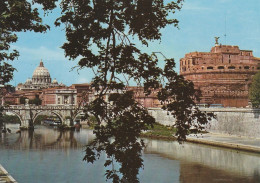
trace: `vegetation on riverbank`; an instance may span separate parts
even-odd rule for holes
[[[15,115],[3,115],[1,119],[1,122],[6,123],[20,124],[20,119]],[[41,120],[42,121],[48,117],[47,115],[39,115],[35,120],[34,124],[41,124]]]
[[[177,129],[173,127],[165,126],[161,124],[157,123],[155,123],[153,129],[152,127],[148,127],[148,131],[144,131],[141,135],[143,137],[155,139],[168,140],[177,140],[177,138],[175,136]],[[188,134],[196,134],[196,131],[194,131],[191,129]],[[197,133],[209,133],[206,131],[200,131]]]
[[[70,126],[63,124],[57,126],[58,130],[63,131],[71,131],[75,130],[75,126]]]
[[[158,139],[171,140],[176,140],[176,136],[175,138],[174,136],[176,132],[176,128],[172,127],[165,126],[158,123],[156,123],[153,125],[153,129],[152,127],[148,127],[148,131],[144,131],[141,135],[143,137]]]
[[[20,120],[17,116],[13,115],[3,115],[1,119],[2,122],[4,123],[8,123],[19,124],[20,122]]]

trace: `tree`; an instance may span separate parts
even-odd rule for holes
[[[50,27],[47,25],[42,25],[42,20],[39,16],[37,9],[32,9],[30,3],[25,0],[1,0],[0,5],[0,84],[4,84],[8,82],[12,79],[14,70],[15,70],[9,62],[17,58],[19,54],[17,50],[10,50],[10,44],[16,42],[18,38],[15,32],[27,31],[44,32]]]
[[[22,96],[19,98],[20,104],[25,104],[25,99],[26,99],[28,98]]]
[[[111,179],[115,182],[139,182],[138,175],[139,170],[143,165],[143,161],[141,155],[144,144],[143,140],[138,140],[142,131],[153,125],[155,121],[153,117],[149,115],[146,109],[139,104],[135,102],[132,91],[128,91],[126,86],[128,85],[130,79],[140,86],[143,86],[144,93],[148,95],[153,91],[158,91],[158,97],[161,101],[164,109],[170,112],[177,119],[174,125],[177,129],[177,137],[180,142],[185,140],[190,128],[194,127],[197,131],[202,129],[212,115],[200,111],[195,105],[194,100],[198,98],[193,87],[193,83],[185,80],[174,71],[175,64],[174,59],[164,59],[164,68],[159,67],[159,59],[158,50],[151,54],[143,52],[139,49],[135,43],[138,42],[148,47],[151,41],[160,40],[161,36],[160,30],[168,25],[178,26],[178,20],[169,18],[176,10],[180,10],[183,0],[172,1],[166,4],[163,0],[60,0],[60,6],[62,10],[62,15],[54,22],[58,26],[64,23],[67,41],[61,46],[65,51],[65,55],[73,60],[79,59],[78,65],[80,69],[88,68],[92,68],[95,75],[91,85],[97,94],[96,99],[85,106],[85,113],[87,118],[89,115],[94,116],[97,121],[94,131],[96,138],[91,144],[87,146],[85,160],[92,163],[104,152],[107,154],[107,160],[104,165],[107,167],[106,178]],[[44,10],[50,10],[54,8],[56,0],[33,0],[33,3],[38,3],[43,5]],[[115,169],[115,161],[120,165],[119,169]]]
[[[34,104],[38,106],[39,105],[41,105],[42,101],[39,97],[39,95],[35,95],[35,98],[31,100],[29,100],[29,104]],[[23,105],[25,102],[24,100],[24,102]],[[22,104],[21,101],[20,103]]]
[[[253,107],[256,108],[258,108],[260,104],[260,72],[259,72],[253,76],[252,84],[251,84],[249,92],[249,98],[251,102]]]
[[[42,25],[42,20],[39,16],[38,9],[31,9],[31,4],[26,0],[1,0],[0,3],[0,85],[4,85],[10,81],[13,77],[13,73],[15,69],[12,66],[10,62],[17,58],[19,56],[19,52],[16,50],[11,50],[10,48],[11,44],[16,42],[18,38],[15,32],[29,31],[40,32],[44,32],[50,27],[47,25]],[[3,108],[2,104],[0,102],[0,117],[2,112]],[[2,100],[3,95],[1,91],[0,96]]]

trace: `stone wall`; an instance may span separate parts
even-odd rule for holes
[[[156,122],[157,122],[163,125],[168,126],[172,126],[174,124],[175,120],[175,118],[166,111],[163,110],[159,108],[149,108],[148,110],[149,114],[153,116],[155,118]]]
[[[260,138],[260,109],[242,108],[201,108],[202,111],[213,112],[216,114],[216,119],[213,119],[206,127],[208,131],[216,133],[220,133],[241,136],[254,137]],[[175,121],[175,120],[172,115],[167,115],[167,112],[157,108],[150,108],[149,113],[155,118],[158,123],[165,125],[173,125]]]
[[[211,132],[221,133],[233,135],[252,137],[256,137],[260,138],[260,110],[258,109],[244,108],[223,108],[215,109],[205,108],[201,110],[210,112],[210,111],[214,112],[215,115],[216,113],[217,118],[211,121],[207,127],[207,129]]]

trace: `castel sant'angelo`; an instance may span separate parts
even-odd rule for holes
[[[249,93],[249,88],[251,84],[253,75],[255,75],[260,69],[260,58],[254,57],[252,50],[240,50],[238,46],[222,45],[218,43],[218,37],[215,37],[216,41],[215,45],[210,52],[192,52],[185,55],[185,57],[180,60],[180,74],[184,76],[186,80],[192,80],[196,89],[200,89],[202,95],[201,99],[198,103],[205,104],[220,104],[226,107],[245,107],[249,105],[249,101],[248,97]]]

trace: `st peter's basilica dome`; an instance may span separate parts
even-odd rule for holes
[[[32,82],[35,84],[42,83],[51,83],[51,79],[50,74],[47,68],[45,68],[42,61],[41,61],[39,66],[34,70],[32,78]]]
[[[50,74],[47,68],[45,68],[43,63],[41,60],[40,63],[38,67],[34,70],[33,74],[32,79],[28,78],[25,83],[19,83],[16,88],[16,90],[38,90],[46,88],[60,87],[64,87],[65,85],[61,83],[59,84],[57,80],[55,79],[52,81]]]
[[[50,77],[50,74],[47,68],[45,68],[42,61],[41,61],[39,66],[35,69],[33,73],[33,77],[41,76]]]

